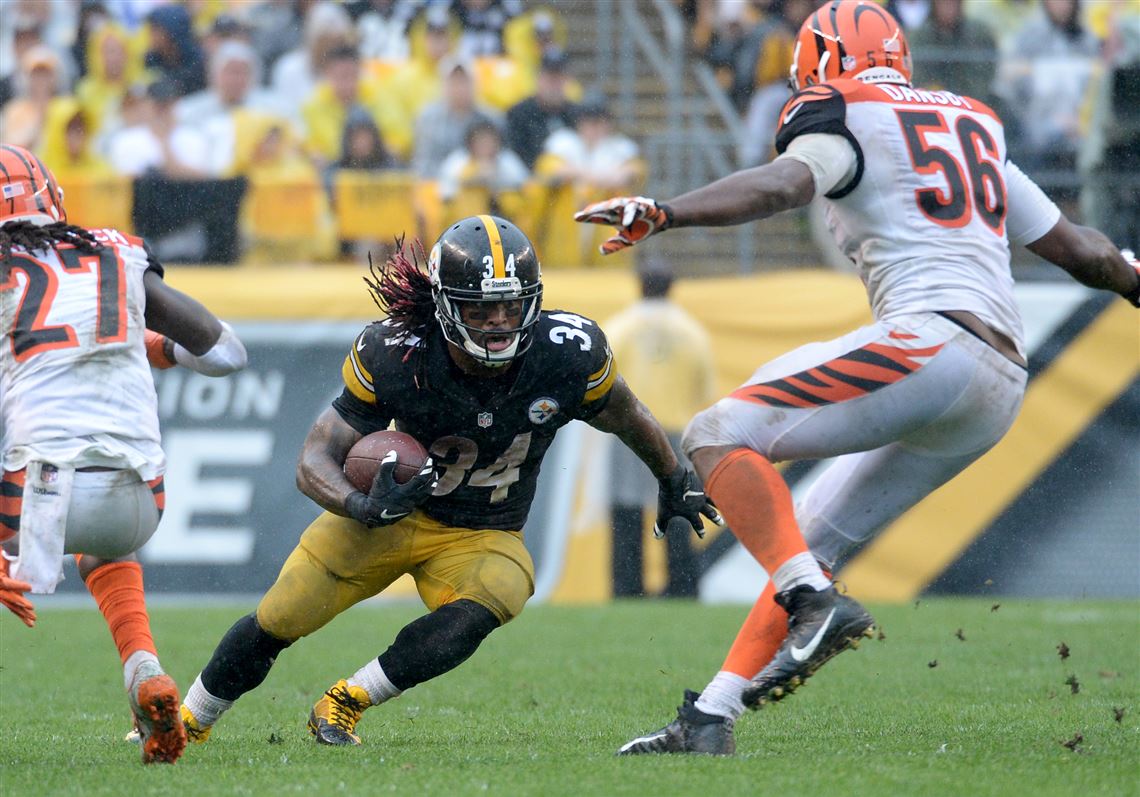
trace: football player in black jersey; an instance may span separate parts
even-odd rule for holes
[[[661,427],[618,374],[604,335],[594,321],[566,311],[543,311],[540,266],[531,242],[514,224],[485,214],[453,224],[430,250],[427,275],[400,251],[366,282],[387,319],[370,325],[355,340],[343,367],[344,391],[316,422],[305,441],[298,466],[299,489],[327,510],[308,527],[256,611],[233,624],[186,696],[181,715],[191,741],[204,741],[221,714],[239,697],[262,683],[278,653],[354,604],[380,592],[408,572],[430,612],[404,627],[385,652],[327,690],[311,711],[308,727],[319,743],[360,744],[354,729],[364,710],[456,667],[495,629],[519,614],[534,588],[534,569],[521,532],[533,499],[541,461],[559,428],[575,418],[616,435],[644,461],[660,482],[657,530],[662,533],[672,521],[701,530],[701,515],[722,522],[692,472],[678,462]],[[405,485],[393,481],[394,461],[384,461],[368,494],[355,490],[342,470],[349,449],[364,435],[388,428],[391,421],[430,450],[429,464]]]

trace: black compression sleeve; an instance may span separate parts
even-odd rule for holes
[[[410,623],[401,630],[392,644],[379,658],[379,662],[390,682],[402,691],[438,676],[455,668],[472,655],[481,643],[499,624],[498,618],[485,607],[473,601],[464,599],[444,606]]]
[[[234,700],[257,687],[264,681],[275,661],[277,655],[292,643],[272,636],[260,627],[253,613],[238,620],[222,638],[209,662],[201,673],[202,684],[210,694],[224,700]]]

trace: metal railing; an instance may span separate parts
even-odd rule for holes
[[[643,137],[644,153],[649,166],[650,183],[648,191],[660,196],[671,196],[699,186],[736,170],[746,130],[741,119],[707,64],[688,55],[685,25],[676,7],[668,0],[616,0],[622,31],[614,42],[612,16],[614,0],[602,0],[607,7],[598,11],[600,51],[613,44],[617,51],[619,122],[628,129],[635,123],[636,83],[639,76],[655,79],[661,84],[665,113],[665,129]],[[754,271],[754,233],[747,224],[732,231],[717,231],[693,238],[717,236],[723,240],[731,238],[739,272]],[[607,70],[614,66],[609,60]]]

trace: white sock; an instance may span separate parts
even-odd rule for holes
[[[705,713],[726,717],[736,720],[744,712],[745,708],[742,702],[741,695],[750,682],[748,678],[726,671],[719,671],[702,692],[695,705],[697,709]]]
[[[183,701],[184,705],[188,708],[199,725],[203,727],[213,725],[225,711],[232,707],[235,701],[221,699],[210,694],[203,685],[200,674],[188,691]]]
[[[831,586],[831,582],[823,573],[813,555],[809,551],[794,556],[781,565],[771,576],[777,594],[801,585],[807,585],[818,591],[823,591]]]
[[[131,654],[123,665],[123,671],[125,688],[129,691],[133,685],[135,677],[141,665],[148,663],[154,666],[147,668],[152,671],[147,676],[159,674],[163,672],[156,655],[146,650],[138,650]]]
[[[374,658],[347,680],[348,685],[363,688],[368,694],[372,705],[377,705],[399,696],[402,692],[393,685],[384,672],[378,660]]]

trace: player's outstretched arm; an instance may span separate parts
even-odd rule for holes
[[[614,434],[642,460],[658,480],[666,479],[679,463],[664,430],[649,410],[633,393],[620,374],[615,381],[605,408],[588,422],[601,431]]]
[[[1136,261],[1129,261],[1107,236],[1095,229],[1074,224],[1062,215],[1052,229],[1041,238],[1027,245],[1032,252],[1062,268],[1079,282],[1089,287],[1112,291],[1125,297],[1135,306],[1140,307],[1140,272]]]
[[[612,225],[617,228],[617,234],[602,245],[601,250],[604,254],[620,251],[666,229],[694,226],[729,226],[762,219],[780,212],[808,204],[815,195],[814,179],[810,169],[800,161],[782,158],[762,166],[740,171],[666,202],[661,202],[645,197],[618,197],[592,204],[577,213],[574,218],[580,222]]]
[[[161,339],[147,335],[148,357],[158,367],[169,367],[174,364],[183,365],[207,376],[223,376],[243,369],[247,363],[248,356],[244,346],[228,324],[221,321],[197,300],[167,285],[157,273],[149,270],[144,277],[146,293],[146,328],[161,335]]]

